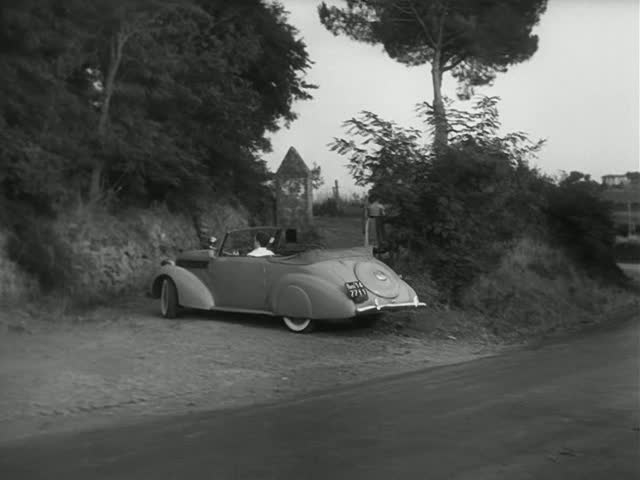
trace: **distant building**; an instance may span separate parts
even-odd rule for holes
[[[602,177],[602,184],[606,187],[602,193],[602,198],[610,203],[614,222],[622,234],[623,230],[628,235],[632,235],[640,230],[640,172],[629,172],[622,175],[606,175]]]
[[[602,184],[609,187],[616,186],[626,185],[630,182],[629,178],[625,175],[618,175],[610,174],[602,176]]]
[[[640,172],[628,172],[625,174],[610,174],[602,176],[602,185],[609,187],[614,187],[628,185],[631,183],[638,183],[640,180]]]

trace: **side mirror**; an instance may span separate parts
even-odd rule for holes
[[[217,238],[213,236],[212,235],[209,239],[209,243],[208,248],[210,249],[214,249],[215,247],[216,241],[217,243]]]

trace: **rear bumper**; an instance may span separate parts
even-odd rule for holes
[[[372,313],[376,311],[387,310],[396,310],[407,309],[422,308],[427,306],[426,303],[419,301],[417,296],[415,296],[412,302],[392,303],[394,302],[385,303],[381,303],[378,298],[374,298],[374,304],[365,306],[357,307],[356,310],[356,314],[360,315],[361,314]]]

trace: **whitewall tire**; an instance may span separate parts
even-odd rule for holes
[[[289,330],[295,333],[308,333],[312,331],[315,327],[315,323],[312,319],[304,318],[299,318],[283,317],[284,324]]]
[[[161,313],[164,318],[170,318],[168,319],[176,318],[178,313],[178,299],[177,290],[174,282],[169,278],[167,277],[162,280],[160,302]]]

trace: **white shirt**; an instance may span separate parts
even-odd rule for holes
[[[270,256],[274,255],[274,253],[270,250],[264,247],[258,247],[252,251],[247,254],[247,256],[257,257]]]
[[[380,202],[376,201],[375,201],[368,206],[368,216],[371,217],[385,216],[385,207]]]

